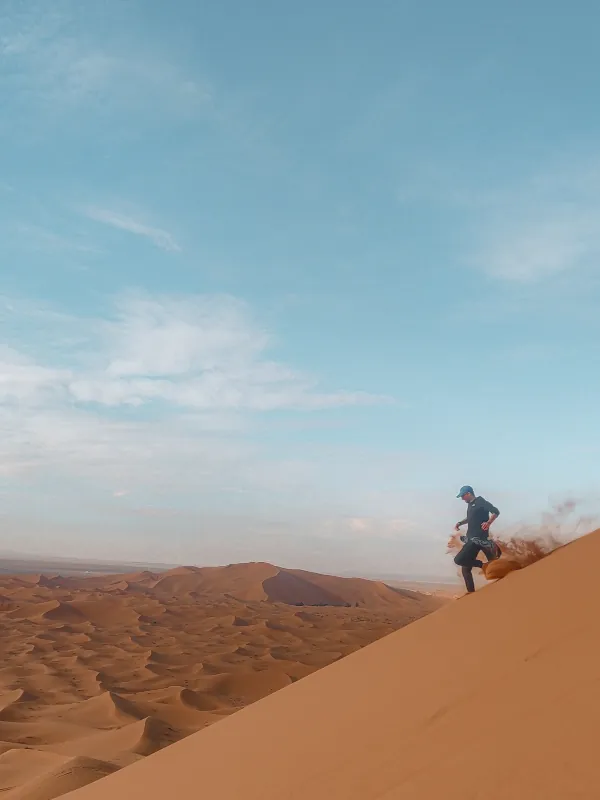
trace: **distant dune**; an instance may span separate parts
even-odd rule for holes
[[[156,576],[146,572],[143,576],[131,576],[129,581],[151,587],[157,595],[172,594],[176,595],[191,594],[197,596],[228,596],[240,601],[282,603],[292,605],[353,606],[364,607],[398,607],[407,599],[424,602],[420,593],[405,593],[381,582],[357,578],[344,578],[276,567],[267,563],[233,564],[226,567],[181,567]]]
[[[227,720],[71,795],[74,800],[163,800],[167,797],[189,800],[205,797],[215,800],[461,800],[468,798],[495,800],[559,800],[600,797],[600,761],[596,756],[600,715],[598,613],[600,597],[596,572],[600,551],[599,531],[565,546],[469,596],[445,605],[442,609],[251,706]]]
[[[380,582],[341,578],[255,563],[206,568],[183,567],[161,572],[143,571],[109,576],[37,574],[0,577],[0,795],[8,800],[50,800],[142,760],[270,694],[289,687],[314,672],[442,606],[441,600],[420,593],[391,588]]]

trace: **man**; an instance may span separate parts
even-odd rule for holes
[[[457,497],[462,499],[468,505],[466,518],[456,524],[455,529],[457,533],[463,525],[467,524],[467,531],[466,536],[461,536],[464,545],[453,561],[462,568],[462,573],[468,593],[473,593],[475,589],[472,571],[473,567],[483,568],[483,562],[477,559],[480,550],[484,552],[488,562],[500,557],[501,551],[497,543],[489,538],[489,531],[491,526],[500,513],[498,509],[482,497],[476,497],[472,486],[465,485],[460,490]]]

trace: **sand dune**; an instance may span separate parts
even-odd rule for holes
[[[133,703],[112,692],[105,691],[98,696],[72,704],[61,706],[60,711],[60,718],[82,725],[101,729],[119,727],[141,717]]]
[[[27,781],[32,781],[58,767],[62,767],[69,759],[69,757],[47,752],[35,751],[24,749],[12,749],[0,755],[0,784],[3,793],[19,786],[24,782],[24,775]]]
[[[220,595],[230,595],[239,600],[260,601],[268,599],[263,586],[263,581],[277,574],[281,570],[269,564],[255,563],[257,564],[236,564],[225,567],[195,568],[186,567],[174,570],[161,577],[154,587],[155,593],[180,595],[191,592],[199,594]]]
[[[373,582],[316,575],[260,563],[208,568],[184,567],[158,575],[148,572],[110,576],[0,576],[0,794],[8,799],[33,800],[56,797],[141,760],[226,718],[240,709],[293,684],[326,665],[438,608],[442,602],[419,593],[404,593]]]
[[[241,712],[71,796],[75,800],[162,800],[170,795],[184,800],[204,796],[220,800],[412,800],[483,798],[487,800],[558,800],[600,797],[600,762],[596,757],[598,721],[600,717],[598,620],[599,592],[596,572],[600,553],[599,530],[473,594],[466,596],[409,626],[248,707]]]
[[[8,800],[50,800],[66,793],[70,793],[74,790],[115,772],[118,768],[117,766],[91,758],[78,757],[68,760],[62,764],[35,778],[29,780],[20,787],[3,795]]]

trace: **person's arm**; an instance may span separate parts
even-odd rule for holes
[[[492,504],[486,500],[484,504],[485,509],[490,513],[490,517],[488,521],[483,523],[481,527],[483,531],[488,531],[495,520],[500,514],[499,509]]]
[[[456,522],[455,529],[457,531],[459,531],[460,527],[464,526],[468,522],[467,518],[466,518],[461,521],[457,523]]]

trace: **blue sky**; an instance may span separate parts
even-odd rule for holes
[[[26,552],[203,563],[266,559],[319,570],[451,574],[444,551],[448,530],[464,511],[453,495],[467,481],[501,507],[503,530],[537,519],[553,503],[571,495],[595,510],[600,474],[600,316],[600,107],[597,100],[599,6],[595,3],[507,2],[494,9],[477,2],[274,3],[107,0],[103,4],[6,2],[0,11],[0,314],[0,495],[6,546]]]

